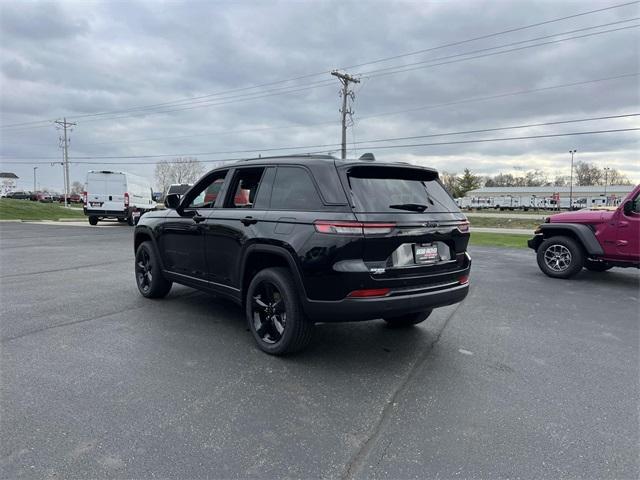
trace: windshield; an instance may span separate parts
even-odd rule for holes
[[[363,169],[355,169],[349,172],[348,176],[354,210],[358,212],[380,213],[384,212],[429,213],[460,211],[454,201],[437,179],[434,172],[401,168],[370,167]]]

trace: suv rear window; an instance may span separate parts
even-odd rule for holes
[[[430,213],[459,211],[459,207],[437,179],[437,174],[433,171],[405,168],[383,167],[354,167],[347,173],[355,212],[373,212],[377,213],[386,212],[423,212]]]

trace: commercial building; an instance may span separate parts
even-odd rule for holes
[[[456,199],[461,207],[478,208],[569,208],[570,187],[542,186],[544,187],[486,187],[468,191],[464,198]],[[598,206],[617,206],[625,196],[634,189],[634,185],[609,185],[605,186],[574,186],[572,190],[573,208],[586,208]]]

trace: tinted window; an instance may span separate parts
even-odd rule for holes
[[[264,170],[264,168],[242,168],[237,171],[230,191],[225,204],[225,208],[253,208],[257,193]]]
[[[436,178],[433,172],[400,168],[369,167],[355,169],[349,173],[348,177],[355,211],[364,212],[419,212],[423,211],[427,213],[460,211],[455,202]]]
[[[272,192],[271,205],[271,209],[278,210],[317,210],[321,209],[323,205],[315,186],[309,174],[304,168],[296,167],[278,167]]]

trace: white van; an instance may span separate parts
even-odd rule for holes
[[[84,213],[88,216],[90,225],[96,225],[99,219],[114,218],[121,222],[126,222],[133,226],[143,213],[156,209],[156,204],[153,199],[153,192],[151,184],[145,178],[125,172],[103,171],[88,171],[84,195]]]

